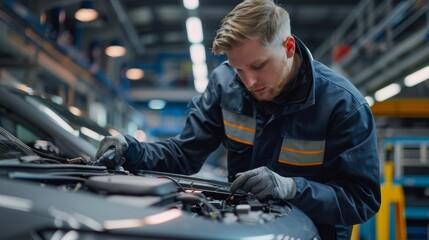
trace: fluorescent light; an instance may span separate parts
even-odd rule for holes
[[[365,98],[367,102],[369,105],[370,106],[372,106],[374,103],[374,98],[370,96],[366,96]]]
[[[164,108],[166,104],[167,103],[163,100],[150,100],[148,104],[149,108],[150,108],[154,110],[159,110]]]
[[[187,34],[189,42],[194,43],[201,43],[203,40],[203,35],[202,24],[200,18],[196,17],[189,17],[186,21],[186,26]]]
[[[204,91],[206,88],[208,84],[208,79],[207,77],[203,78],[205,77],[201,78],[194,78],[194,87],[196,91],[200,93],[204,92]]]
[[[208,74],[207,66],[206,63],[202,63],[200,64],[193,64],[192,67],[194,79],[200,79],[207,78]]]
[[[193,64],[192,69],[193,67],[194,86],[195,90],[201,93],[204,91],[208,83],[208,72],[207,65],[204,61],[204,63],[197,64]]]
[[[183,0],[183,3],[184,7],[190,10],[191,10],[195,9],[199,7],[199,0]]]
[[[375,99],[380,102],[392,97],[399,93],[401,91],[401,87],[400,85],[396,83],[393,83],[375,92]]]
[[[204,63],[206,60],[206,58],[205,49],[203,45],[199,43],[200,44],[192,44],[190,47],[190,54],[192,62],[192,63],[196,64],[200,63]]]
[[[411,87],[428,79],[429,79],[429,66],[427,66],[405,77],[404,81],[404,85],[408,87]]]

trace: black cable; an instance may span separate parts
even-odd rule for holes
[[[186,193],[186,189],[176,180],[173,178],[169,176],[161,175],[163,176],[158,176],[158,178],[165,178],[169,179],[175,183],[183,192],[184,193],[178,194],[176,198],[179,200],[195,201],[197,203],[201,202],[211,210],[211,212],[215,212],[216,214],[216,219],[220,222],[224,221],[223,220],[219,211],[216,207],[215,207],[203,197],[190,193]],[[204,212],[205,211],[200,204],[198,204],[201,208]]]
[[[40,159],[27,160],[23,160],[23,162],[28,163],[45,163],[56,164],[60,164],[62,163],[56,160],[52,159],[38,158]]]
[[[41,157],[53,160],[59,161],[60,163],[69,164],[86,164],[86,162],[83,158],[79,157],[71,159],[59,157],[47,154],[41,151],[36,149],[32,149],[35,153]]]
[[[168,176],[162,175],[164,176],[159,176],[156,178],[165,178],[169,179],[175,183],[183,192],[186,192],[186,189],[183,188],[183,186],[181,186],[181,184],[173,178]]]
[[[216,219],[220,222],[224,221],[223,220],[221,217],[221,215],[218,209],[215,207],[209,202],[206,199],[194,194],[184,193],[177,195],[177,199],[180,200],[190,201],[201,202],[205,204],[211,211],[212,212],[216,213]]]

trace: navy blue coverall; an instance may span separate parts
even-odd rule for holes
[[[302,63],[298,75],[272,102],[259,102],[247,91],[233,68],[226,62],[217,67],[210,76],[208,87],[203,94],[193,98],[189,105],[185,127],[182,133],[163,142],[147,143],[140,143],[130,136],[126,136],[129,147],[125,155],[126,159],[124,167],[131,170],[145,169],[185,174],[192,174],[198,172],[207,156],[222,143],[228,151],[228,165],[229,181],[233,180],[236,173],[242,172],[265,165],[282,176],[293,177],[297,187],[296,197],[289,201],[307,214],[315,223],[323,239],[348,239],[351,233],[352,225],[362,223],[375,215],[380,205],[379,163],[376,138],[376,128],[370,108],[365,99],[349,81],[326,66],[312,58],[311,54],[302,42],[297,38],[297,53],[301,56]]]

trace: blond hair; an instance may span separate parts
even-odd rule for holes
[[[235,45],[248,40],[258,39],[263,46],[268,46],[278,40],[280,44],[285,38],[291,34],[289,15],[286,10],[279,6],[272,0],[246,0],[239,4],[227,15],[223,19],[220,27],[218,30],[212,46],[212,52],[217,55],[222,54],[234,47]]]

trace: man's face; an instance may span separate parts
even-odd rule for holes
[[[271,101],[277,96],[285,85],[289,78],[289,74],[291,71],[293,61],[293,57],[288,58],[287,51],[284,46],[269,46],[265,47],[257,40],[249,40],[234,47],[226,53],[230,64],[236,69],[240,78],[248,90],[260,101]]]

